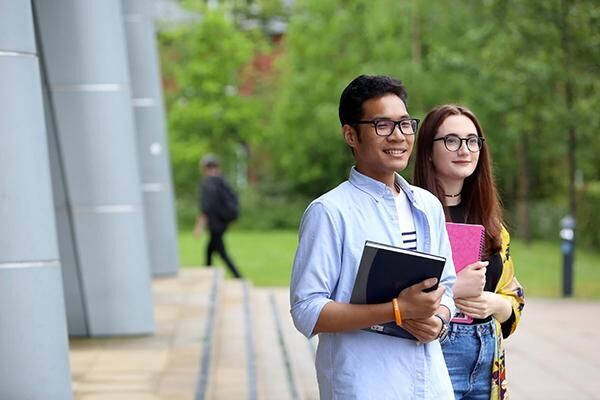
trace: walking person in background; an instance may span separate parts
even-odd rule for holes
[[[307,337],[319,334],[319,340],[315,363],[321,400],[409,399],[432,400],[448,400],[454,398],[440,343],[447,331],[448,321],[454,310],[451,288],[456,278],[441,204],[431,193],[410,185],[397,173],[407,167],[419,121],[409,115],[406,104],[407,95],[402,82],[389,77],[360,75],[343,90],[339,105],[339,116],[343,138],[352,151],[355,162],[346,181],[312,202],[305,211],[299,233],[299,241],[292,272],[290,290],[291,314],[296,328]],[[437,283],[437,278],[427,279],[403,290],[387,302],[378,304],[349,304],[364,245],[366,240],[417,250],[445,257],[446,261],[437,290],[425,292]],[[360,329],[394,321],[415,336],[414,340],[368,332]]]
[[[485,239],[483,259],[489,262],[486,268],[473,264],[464,268],[458,275],[453,290],[457,310],[474,319],[469,323],[451,322],[449,335],[442,348],[457,400],[495,400],[508,398],[506,381],[505,358],[502,340],[514,332],[519,322],[524,304],[524,291],[516,279],[512,260],[509,249],[510,237],[503,224],[502,210],[493,178],[490,154],[486,146],[482,128],[474,114],[465,107],[456,105],[442,105],[431,110],[424,120],[418,135],[416,158],[413,183],[434,193],[443,202],[447,222],[479,224],[485,227]]]
[[[206,250],[206,266],[212,266],[212,253],[217,252],[224,261],[234,277],[241,278],[241,275],[226,251],[224,240],[224,235],[230,223],[238,217],[239,213],[239,206],[237,197],[235,193],[227,183],[220,173],[218,158],[212,154],[208,154],[201,160],[200,165],[204,176],[199,186],[199,213],[195,225],[194,232],[197,237],[201,236],[205,227],[208,226],[210,236]]]

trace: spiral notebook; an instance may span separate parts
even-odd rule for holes
[[[468,265],[481,260],[485,241],[485,228],[481,225],[471,224],[455,223],[447,222],[446,226],[452,251],[455,268],[457,274]],[[463,323],[467,324],[473,322],[473,319],[459,312],[452,318],[452,322]]]

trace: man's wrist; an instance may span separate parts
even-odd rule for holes
[[[403,320],[410,319],[410,317],[407,313],[407,305],[403,298],[397,298],[397,302],[400,313]]]
[[[401,326],[402,324],[402,319],[401,312],[399,307],[397,298],[393,298],[392,300],[392,304],[393,308],[395,321],[397,326]]]
[[[443,343],[446,339],[448,335],[449,331],[449,320],[445,318],[441,315],[440,314],[436,314],[433,316],[437,318],[441,321],[441,325],[440,330],[436,338],[437,339],[439,339],[440,343]]]

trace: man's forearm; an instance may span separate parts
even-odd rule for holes
[[[372,304],[367,305],[359,304],[351,304],[334,302],[330,302],[323,307],[313,331],[314,334],[329,332],[343,332],[356,330],[366,328],[375,325],[389,322],[394,320],[394,315],[392,303]]]
[[[392,302],[377,304],[352,304],[333,302],[329,302],[323,307],[313,330],[313,334],[328,332],[343,332],[356,330],[366,328],[375,325],[395,321],[395,317]],[[450,310],[446,305],[441,305],[437,308],[435,313],[440,314],[446,321],[450,321]],[[401,306],[402,314],[409,318],[411,317],[405,314],[405,308]]]

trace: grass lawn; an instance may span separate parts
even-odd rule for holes
[[[243,274],[257,286],[288,286],[293,259],[297,243],[297,231],[242,231],[234,230],[227,233],[225,241],[232,257]],[[562,289],[562,259],[559,242],[535,242],[528,246],[517,240],[512,240],[511,249],[518,278],[525,288],[527,296],[538,297],[560,297]],[[578,250],[575,257],[575,282],[574,293],[576,297],[600,299],[600,252]],[[197,239],[189,232],[181,232],[179,236],[180,264],[186,266],[199,266],[204,264],[204,252],[207,236]],[[214,256],[217,265],[224,265],[218,256]]]
[[[238,268],[241,274],[248,278],[255,286],[285,286],[289,285],[292,264],[297,244],[297,231],[243,231],[233,230],[227,232],[225,236],[226,247],[229,254]],[[200,266],[205,264],[205,249],[208,238],[207,234],[198,239],[190,232],[180,232],[179,237],[180,264],[184,266]],[[213,263],[221,266],[225,265],[216,252],[213,256]]]
[[[560,297],[562,293],[562,269],[563,259],[560,249],[560,242],[535,242],[528,246],[517,240],[513,240],[511,247],[511,254],[513,255],[517,277],[524,287],[528,296],[543,297]],[[600,252],[595,252],[579,249],[575,253],[574,266],[574,296],[580,298],[593,298],[600,299]]]

